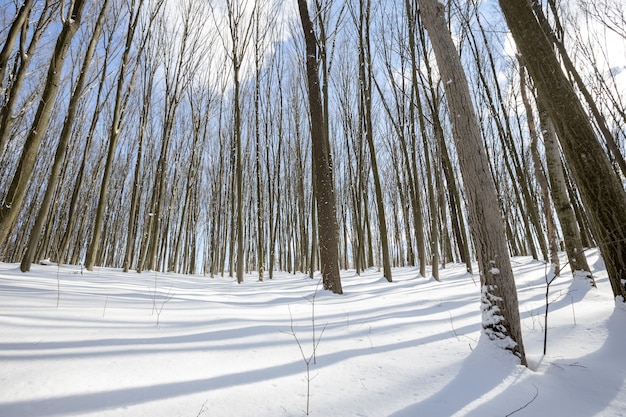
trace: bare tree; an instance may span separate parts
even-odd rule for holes
[[[391,262],[389,252],[389,248],[384,196],[382,190],[374,141],[372,99],[373,80],[372,67],[371,39],[370,41],[371,0],[360,0],[358,6],[358,14],[352,11],[354,21],[357,28],[359,41],[359,78],[361,89],[360,93],[361,123],[362,131],[368,145],[375,192],[377,213],[383,264],[383,274],[388,281],[392,283]]]
[[[520,72],[520,88],[522,100],[526,114],[527,124],[531,141],[531,153],[534,171],[537,182],[539,184],[542,202],[543,212],[546,223],[550,261],[553,266],[554,273],[559,274],[558,240],[555,221],[553,216],[552,203],[550,195],[548,180],[541,162],[541,158],[538,147],[539,137],[532,107],[528,96],[526,74],[525,68],[522,57],[518,56]]]
[[[544,143],[546,164],[550,186],[550,191],[562,232],[566,252],[569,264],[573,274],[578,273],[588,278],[593,286],[595,285],[585,254],[578,222],[573,208],[569,198],[561,157],[561,152],[554,128],[543,106],[538,102],[539,117]]]
[[[6,40],[0,54],[0,91],[3,97],[0,107],[0,157],[2,156],[12,125],[17,118],[12,114],[14,110],[31,58],[41,36],[52,20],[51,15],[52,8],[47,1],[38,20],[35,24],[30,42],[27,47],[24,37],[29,25],[28,21],[31,17],[33,0],[26,0],[17,13],[8,31]],[[20,46],[9,76],[7,78],[7,71],[12,52],[19,36]]]
[[[540,101],[544,104],[557,132],[566,159],[591,220],[591,227],[604,259],[614,295],[626,303],[626,193],[620,181],[614,172],[606,154],[599,143],[592,125],[571,84],[563,72],[550,43],[533,12],[531,4],[525,1],[499,0],[500,5],[517,46],[525,61],[528,71],[534,82]]]
[[[160,253],[167,245],[167,229],[170,220],[172,197],[175,193],[165,193],[169,184],[170,153],[173,147],[176,152],[173,158],[180,157],[180,149],[172,146],[176,124],[181,103],[203,56],[204,49],[202,45],[210,45],[202,32],[204,15],[200,3],[190,0],[178,3],[174,12],[177,17],[161,15],[155,27],[157,46],[156,51],[163,75],[163,100],[160,108],[162,116],[161,123],[160,147],[151,197],[149,223],[147,227],[147,235],[142,254],[142,263],[146,269],[155,270],[160,269],[158,260]]]
[[[63,65],[65,59],[73,37],[81,23],[81,16],[87,0],[76,0],[63,18],[63,27],[57,39],[51,61],[49,65],[45,86],[40,99],[36,114],[20,156],[18,166],[10,186],[4,198],[0,211],[0,243],[4,242],[21,208],[36,161],[39,148],[47,128],[55,102],[56,96],[59,88]]]
[[[23,29],[31,12],[33,0],[25,0],[21,7],[19,9],[14,19],[6,36],[6,40],[0,53],[0,86],[4,83],[5,74],[8,62],[15,43]]]
[[[35,223],[30,232],[28,244],[20,266],[21,272],[26,272],[30,270],[44,224],[49,211],[62,163],[63,162],[78,108],[79,100],[83,94],[89,72],[89,68],[93,57],[107,11],[109,0],[104,0],[101,7],[87,50],[86,50],[79,76],[71,96],[66,118],[63,126],[55,155],[54,162],[49,177],[44,196],[41,202]]]
[[[129,6],[129,13],[127,30],[125,36],[125,46],[122,56],[120,70],[117,81],[114,109],[112,121],[108,136],[108,151],[101,184],[99,198],[94,221],[91,242],[88,247],[85,259],[85,265],[88,270],[93,270],[99,250],[104,215],[111,176],[118,141],[127,108],[129,93],[133,85],[139,62],[137,56],[132,66],[128,66],[131,62],[131,53],[134,42],[134,37],[143,14],[142,10],[146,0],[132,0]],[[152,30],[152,23],[156,17],[163,3],[163,0],[157,0],[148,14],[149,21],[143,34],[144,38],[140,41],[138,55],[140,55],[145,47],[144,43]],[[126,81],[128,76],[128,85]]]
[[[460,59],[444,18],[444,6],[435,0],[419,0],[421,15],[433,47],[445,89],[452,122],[452,129],[459,156],[460,167],[467,193],[470,226],[476,247],[481,281],[483,325],[487,336],[518,356],[522,364],[527,365],[522,337],[516,289],[509,256],[504,227],[486,153],[483,145],[466,78]]]
[[[328,139],[324,130],[325,123],[319,81],[317,55],[317,41],[316,37],[305,0],[298,0],[299,10],[306,47],[306,61],[312,147],[313,170],[316,184],[316,194],[319,223],[318,228],[321,266],[324,288],[337,294],[343,294],[339,272],[338,255],[338,231],[336,213],[336,206],[331,156],[328,146]]]
[[[234,141],[233,147],[235,186],[233,203],[235,206],[236,218],[233,218],[233,224],[236,234],[231,234],[231,241],[236,241],[236,253],[231,249],[231,265],[236,256],[236,276],[239,283],[243,283],[245,266],[244,213],[243,148],[243,133],[241,80],[242,76],[241,72],[245,62],[245,56],[253,31],[253,15],[247,11],[247,0],[227,0],[226,4],[228,39],[222,35],[225,50],[232,66],[233,98],[232,118]]]

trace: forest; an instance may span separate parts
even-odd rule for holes
[[[625,133],[626,5],[623,1],[495,0],[347,0],[101,0],[14,0],[0,4],[0,261],[20,263],[22,273],[41,261],[83,266],[88,271],[101,267],[237,278],[242,283],[245,272],[256,271],[260,281],[273,278],[276,271],[309,274],[322,271],[325,289],[342,294],[339,270],[355,269],[356,275],[375,267],[391,282],[392,268],[415,266],[422,277],[436,279],[448,263],[464,263],[467,271],[480,274],[483,323],[486,333],[526,363],[510,256],[529,256],[550,265],[555,276],[566,267],[593,286],[595,282],[583,250],[597,246],[604,260],[611,289],[618,303],[626,301],[626,250]]]

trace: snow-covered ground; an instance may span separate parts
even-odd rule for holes
[[[201,416],[305,416],[309,388],[311,416],[532,416],[626,416],[626,309],[615,305],[599,254],[592,251],[590,256],[599,288],[591,290],[583,280],[573,280],[567,268],[551,287],[547,356],[542,356],[546,265],[527,258],[514,258],[529,369],[518,365],[513,357],[480,337],[479,277],[466,274],[462,265],[450,265],[441,272],[441,282],[419,277],[415,268],[394,269],[394,283],[387,283],[375,269],[356,276],[354,271],[343,272],[344,296],[335,296],[318,289],[318,282],[301,275],[278,274],[274,280],[261,283],[251,274],[241,286],[232,279],[150,273],[136,274],[106,268],[82,273],[76,266],[33,265],[33,271],[23,275],[16,264],[0,264],[0,417],[88,416],[191,417]],[[303,357],[310,360],[309,383]],[[313,361],[313,339],[317,345]]]

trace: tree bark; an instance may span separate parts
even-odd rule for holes
[[[49,66],[45,85],[34,120],[21,153],[16,172],[0,209],[0,244],[4,242],[21,208],[37,157],[38,150],[46,131],[55,102],[61,78],[63,65],[73,37],[80,25],[82,13],[87,0],[76,0],[64,21],[62,30],[58,37]]]
[[[550,192],[552,197],[563,235],[564,245],[571,270],[573,274],[579,273],[589,278],[591,285],[595,286],[585,254],[581,236],[575,213],[570,202],[567,190],[567,186],[563,170],[558,142],[554,129],[544,108],[538,102],[540,124],[544,140],[546,163],[550,185]]]
[[[620,181],[613,171],[610,161],[599,143],[592,125],[573,88],[564,74],[548,39],[542,30],[533,12],[531,4],[525,0],[499,0],[500,5],[517,46],[524,58],[528,70],[534,82],[539,98],[546,107],[559,138],[568,164],[589,214],[592,232],[599,245],[606,266],[614,296],[622,302],[626,302],[626,193]]]
[[[544,172],[538,148],[539,135],[537,133],[535,120],[531,104],[528,97],[525,66],[522,58],[518,56],[520,72],[520,92],[526,115],[527,124],[531,141],[531,153],[535,176],[540,188],[543,211],[546,223],[550,261],[553,266],[554,273],[558,275],[560,270],[559,266],[558,247],[556,227],[552,209],[552,203],[550,196],[548,181]]]
[[[526,366],[526,361],[521,329],[516,288],[511,266],[502,218],[485,148],[484,148],[467,81],[460,59],[444,18],[444,6],[435,0],[419,0],[422,17],[433,47],[445,89],[452,122],[452,131],[457,148],[462,175],[467,192],[469,217],[472,234],[475,242],[482,287],[481,291],[483,319],[483,327],[487,336],[519,357],[522,364]]]
[[[51,205],[53,195],[56,188],[60,170],[63,160],[64,160],[72,129],[78,108],[79,101],[82,96],[87,80],[88,73],[95,50],[100,34],[108,6],[108,0],[104,0],[94,28],[90,42],[87,49],[75,88],[70,99],[68,110],[57,146],[53,163],[46,187],[43,199],[41,202],[35,222],[30,232],[27,247],[21,262],[20,269],[23,273],[29,271],[34,258],[46,218]]]
[[[374,141],[372,117],[372,77],[371,68],[372,64],[370,48],[370,0],[361,0],[359,3],[359,18],[357,23],[359,34],[359,76],[361,88],[362,114],[362,125],[368,145],[371,161],[371,166],[375,189],[378,221],[380,236],[383,265],[383,274],[388,282],[392,282],[391,263],[389,252],[388,236],[384,203],[384,196],[382,190]]]
[[[336,215],[336,205],[330,151],[324,129],[325,125],[318,74],[317,49],[317,41],[309,15],[306,0],[298,0],[299,11],[306,45],[306,59],[309,107],[311,122],[312,157],[315,174],[318,220],[318,227],[321,268],[324,289],[331,291],[337,294],[343,294],[339,272],[338,257],[338,229]]]

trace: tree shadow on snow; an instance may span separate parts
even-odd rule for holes
[[[472,408],[472,403],[482,398],[489,397],[499,390],[509,378],[513,383],[526,369],[516,363],[520,362],[510,354],[497,347],[482,334],[479,343],[465,360],[458,373],[449,383],[436,393],[391,415],[393,417],[436,416],[450,416],[465,415],[465,411]],[[488,413],[484,415],[500,415],[498,414]]]
[[[607,335],[601,347],[583,357],[552,360],[548,357],[540,361],[540,372],[533,372],[515,364],[515,360],[500,351],[483,336],[477,347],[465,361],[459,373],[449,384],[433,395],[392,414],[393,417],[433,416],[475,417],[514,415],[518,417],[544,415],[558,409],[558,414],[572,416],[614,415],[615,410],[626,410],[626,358],[623,354],[623,348],[626,343],[626,336],[620,331],[626,318],[626,311],[619,305],[603,324],[607,329]]]

